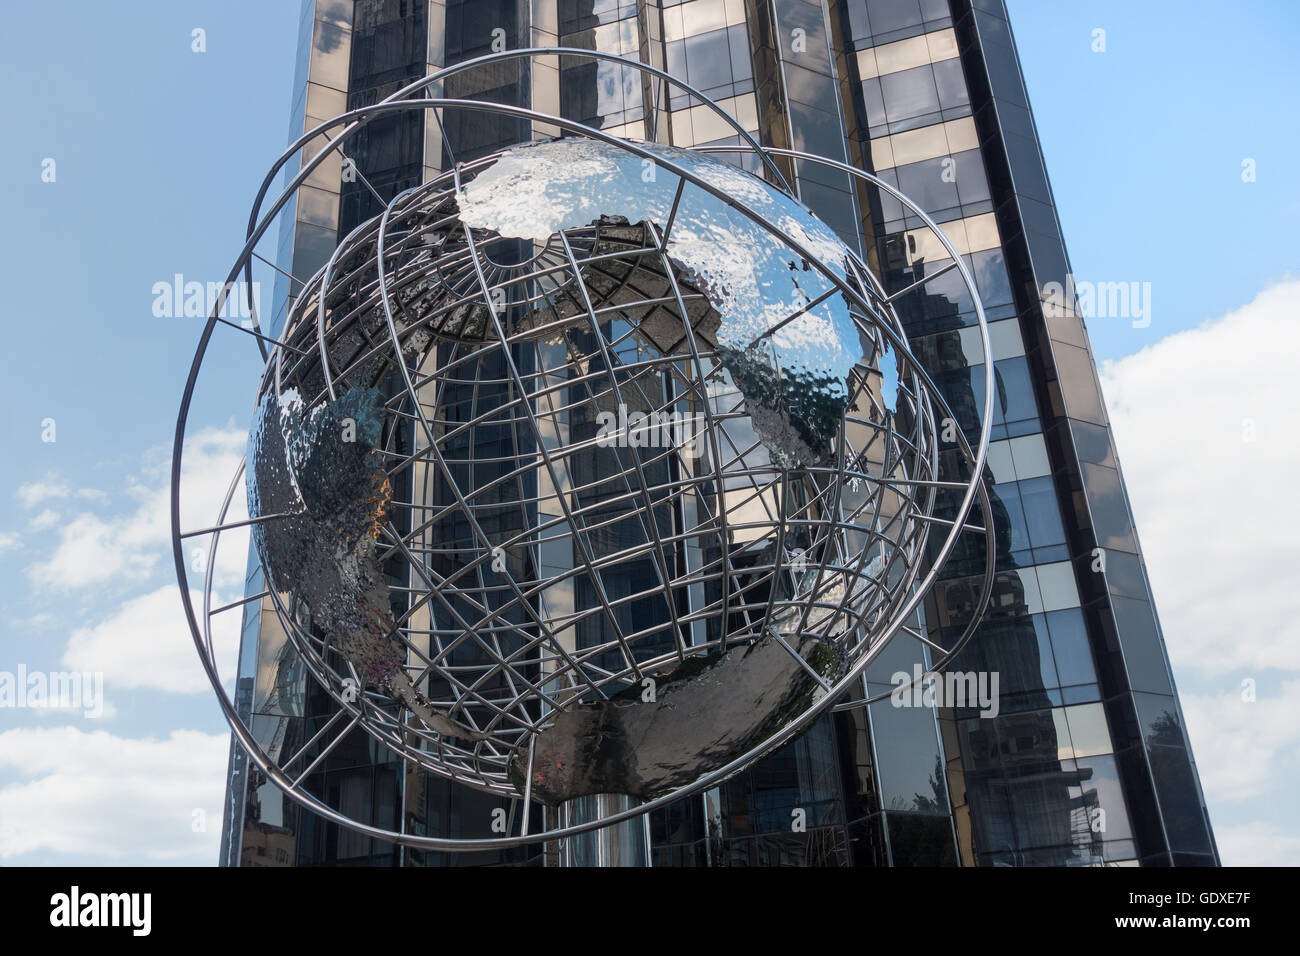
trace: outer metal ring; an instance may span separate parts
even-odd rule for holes
[[[974,303],[985,365],[985,395],[981,433],[974,448],[958,430],[958,446],[974,477],[967,488],[951,528],[931,568],[878,641],[838,682],[832,693],[822,697],[770,739],[686,787],[604,819],[535,833],[480,839],[443,838],[399,833],[353,820],[302,789],[258,745],[223,688],[215,659],[211,630],[211,575],[221,530],[235,526],[222,524],[241,477],[237,472],[227,492],[215,527],[187,532],[180,524],[180,479],[184,439],[189,410],[202,361],[232,283],[242,271],[250,284],[252,251],[299,186],[351,130],[380,114],[399,110],[453,108],[494,112],[553,126],[614,145],[650,161],[739,210],[801,254],[851,300],[870,312],[870,307],[857,291],[828,272],[812,254],[760,217],[679,166],[602,131],[572,121],[526,108],[467,100],[422,97],[402,99],[455,72],[488,62],[521,57],[564,54],[618,61],[684,87],[726,117],[716,104],[659,70],[609,54],[561,47],[490,54],[422,78],[383,102],[352,111],[317,127],[290,147],[267,176],[252,213],[247,241],[214,306],[201,336],[182,397],[173,447],[171,496],[173,551],[184,610],[199,656],[234,735],[251,760],[292,799],[326,819],[365,834],[410,847],[448,852],[502,849],[559,839],[598,829],[649,812],[724,781],[791,739],[827,708],[845,709],[864,705],[888,695],[837,703],[928,594],[961,533],[983,533],[987,544],[983,586],[976,613],[960,639],[932,667],[943,668],[971,637],[993,588],[994,533],[991,503],[981,477],[989,443],[993,404],[993,366],[986,318],[969,268],[935,222],[912,201],[876,176],[843,163],[796,151],[761,147],[731,117],[726,118],[770,169],[776,155],[825,164],[861,179],[898,199],[932,231],[953,260]],[[340,123],[350,123],[333,144],[306,164],[259,220],[260,205],[278,169],[308,142]],[[191,602],[183,539],[210,531],[214,538],[208,555],[201,625]],[[908,351],[900,331],[881,326],[897,350]],[[968,527],[968,520],[977,499],[984,524]],[[937,398],[943,402],[929,376],[920,368],[916,372]],[[361,712],[353,705],[341,704],[355,722]],[[257,341],[265,359],[269,356],[262,338]]]

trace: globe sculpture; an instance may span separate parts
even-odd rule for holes
[[[960,534],[992,535],[987,497],[979,480],[991,415],[977,444],[954,438],[970,481],[939,480],[940,424],[952,415],[906,344],[892,297],[854,251],[795,198],[774,158],[819,158],[759,147],[737,126],[760,176],[702,152],[625,139],[524,109],[428,98],[429,83],[476,60],[414,84],[383,102],[332,121],[346,133],[387,109],[477,109],[527,115],[564,132],[461,163],[400,195],[341,240],[323,268],[305,282],[275,339],[255,332],[263,360],[243,473],[252,539],[279,622],[308,673],[333,697],[343,728],[360,728],[411,766],[505,797],[560,809],[555,825],[529,834],[526,812],[513,833],[471,841],[388,832],[351,819],[303,790],[284,759],[260,745],[223,690],[211,644],[211,600],[196,614],[181,548],[179,477],[187,412],[207,341],[220,323],[214,308],[185,393],[174,458],[173,511],[177,564],[195,642],[240,743],[265,774],[298,801],[346,825],[412,846],[476,850],[572,836],[620,823],[732,775],[795,734],[825,708],[863,705],[863,669],[899,633],[924,642],[941,666],[966,639],[941,647],[909,622]],[[255,242],[314,165],[307,163],[267,215],[257,216],[232,278],[246,276]],[[567,53],[604,59],[603,53],[548,50],[501,53],[484,61]],[[219,541],[239,478],[208,531]],[[973,293],[965,265],[932,224]],[[893,193],[869,174],[834,164]]]

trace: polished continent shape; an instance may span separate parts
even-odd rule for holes
[[[522,145],[506,151],[456,197],[462,222],[504,236],[545,242],[555,233],[613,217],[648,226],[665,236],[667,257],[707,298],[720,317],[715,339],[719,357],[746,398],[757,430],[774,459],[791,466],[827,461],[848,397],[848,380],[854,366],[875,356],[864,345],[844,295],[787,240],[794,240],[840,281],[849,282],[849,251],[834,232],[794,199],[753,175],[689,150],[642,142],[637,146],[696,175],[725,198],[694,186],[686,189],[679,176],[617,146],[594,140],[567,139]],[[896,371],[881,361],[887,405],[891,405]],[[734,202],[760,215],[777,230],[776,234],[729,203]]]

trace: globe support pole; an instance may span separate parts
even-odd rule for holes
[[[649,814],[642,814],[599,829],[587,831],[567,838],[561,843],[560,864],[565,867],[650,867]],[[636,798],[622,794],[593,794],[576,797],[561,804],[559,808],[561,827],[566,828],[607,818],[616,813],[631,810],[640,803]]]

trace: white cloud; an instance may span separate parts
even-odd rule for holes
[[[1300,672],[1300,589],[1292,582],[1300,553],[1300,499],[1293,493],[1294,477],[1300,470],[1300,418],[1294,413],[1295,355],[1300,353],[1300,281],[1286,281],[1264,290],[1250,303],[1221,318],[1168,337],[1134,355],[1102,365],[1101,381],[1169,652],[1177,671],[1215,675],[1229,670],[1275,668]]]
[[[111,585],[143,583],[156,573],[171,569],[170,468],[155,452],[146,455],[140,474],[129,483],[127,493],[135,504],[127,513],[105,516],[85,511],[65,521],[58,533],[58,544],[49,558],[26,569],[30,581],[39,592],[68,592]],[[188,440],[182,462],[182,527],[196,529],[215,525],[220,507],[243,453],[246,435],[236,428],[203,428]],[[240,528],[223,534],[214,571],[215,585],[238,588],[244,579],[248,549],[248,529]],[[207,537],[189,539],[185,547],[193,582],[201,581],[206,562]],[[227,522],[246,518],[246,503],[242,483],[233,496]],[[49,496],[49,492],[26,491],[34,486],[23,486],[18,495],[37,504]],[[41,487],[60,487],[48,475]]]
[[[136,581],[146,579],[157,565],[160,552],[150,547],[151,540],[131,516],[105,519],[90,513],[82,513],[66,522],[60,530],[58,547],[48,561],[35,563],[27,569],[28,581],[39,591],[69,591],[100,586],[115,580]]]
[[[79,702],[75,705],[65,706],[47,706],[31,709],[31,713],[40,718],[52,720],[57,718],[66,720],[69,716],[78,717],[85,717],[99,721],[109,721],[116,717],[118,713],[116,706],[109,701],[105,700],[98,704],[99,712],[97,716],[87,715],[85,706]]]
[[[59,513],[51,509],[46,508],[29,520],[28,525],[31,530],[36,531],[46,530],[58,523],[59,519]]]
[[[78,862],[98,860],[108,863],[128,857],[170,863],[210,865],[216,860],[220,834],[228,735],[177,730],[165,740],[120,738],[103,731],[88,733],[69,727],[9,730],[0,734],[0,768],[16,773],[19,780],[0,788],[0,860],[21,862],[22,855],[40,850],[76,855]],[[203,829],[196,833],[195,820],[202,819]]]
[[[1180,698],[1207,800],[1213,806],[1250,800],[1291,786],[1300,750],[1300,681],[1283,682],[1280,695],[1274,696],[1261,695],[1253,702],[1244,701],[1239,690],[1206,697],[1182,691]]]
[[[0,733],[0,777],[9,781],[0,790],[0,860],[27,860],[31,854],[54,853],[85,860],[213,864],[219,839],[228,736],[173,730],[166,739],[135,740],[63,726],[38,726]],[[93,597],[104,605],[100,618],[77,617],[61,659],[63,668],[103,673],[106,692],[144,690],[203,695],[212,693],[194,649],[175,584],[158,585],[171,575],[170,472],[165,448],[145,454],[137,474],[126,483],[125,508],[104,508],[105,496],[91,489],[78,491],[54,474],[19,489],[18,499],[34,513],[27,524],[34,530],[51,529],[52,545],[26,570],[43,610],[22,624],[44,630],[70,618],[66,597]],[[182,526],[193,529],[212,525],[243,453],[245,434],[231,426],[198,430],[187,444],[182,477]],[[248,550],[247,529],[224,534],[215,569],[216,588],[226,595],[242,590]],[[241,614],[237,607],[216,617],[213,636],[221,673],[233,683]],[[185,548],[193,585],[203,580],[205,539],[192,539]],[[227,521],[246,517],[243,486],[236,488]],[[68,716],[50,708],[43,721],[66,722]],[[194,828],[196,810],[206,814],[201,831]],[[201,609],[202,594],[191,589],[191,600]],[[60,500],[60,514],[41,505]]]
[[[1275,825],[1258,821],[1240,825],[1215,827],[1215,837],[1223,864],[1227,866],[1300,866],[1300,837]]]
[[[16,494],[25,508],[33,508],[48,500],[55,500],[65,498],[71,495],[71,487],[51,474],[38,481],[25,484],[19,487]]]
[[[30,509],[47,501],[74,498],[89,500],[106,501],[107,497],[102,491],[90,488],[74,489],[66,482],[52,472],[37,481],[24,484],[19,487],[16,494],[23,506]]]
[[[1300,672],[1300,592],[1292,581],[1300,552],[1300,502],[1291,491],[1300,463],[1300,423],[1293,411],[1294,374],[1292,358],[1300,347],[1300,280],[1275,284],[1230,314],[1165,338],[1136,354],[1101,366],[1100,377],[1170,657],[1182,686],[1181,700],[1206,797],[1214,811],[1216,837],[1224,863],[1235,865],[1295,865],[1300,855],[1300,835],[1293,829],[1249,818],[1293,789],[1300,764],[1300,680],[1284,680],[1280,693],[1245,702],[1237,686],[1224,687],[1225,675]]]
[[[63,656],[62,667],[77,671],[103,672],[109,688],[142,688],[182,694],[210,693],[210,686],[195,650],[176,585],[168,585],[124,602],[112,616],[93,626],[73,632]],[[213,618],[213,640],[220,672],[228,684],[233,679],[242,611],[234,607]],[[202,615],[202,593],[190,591],[196,614]],[[214,607],[221,603],[214,593]]]
[[[0,553],[17,548],[21,545],[21,538],[17,533],[11,532],[0,532]]]

